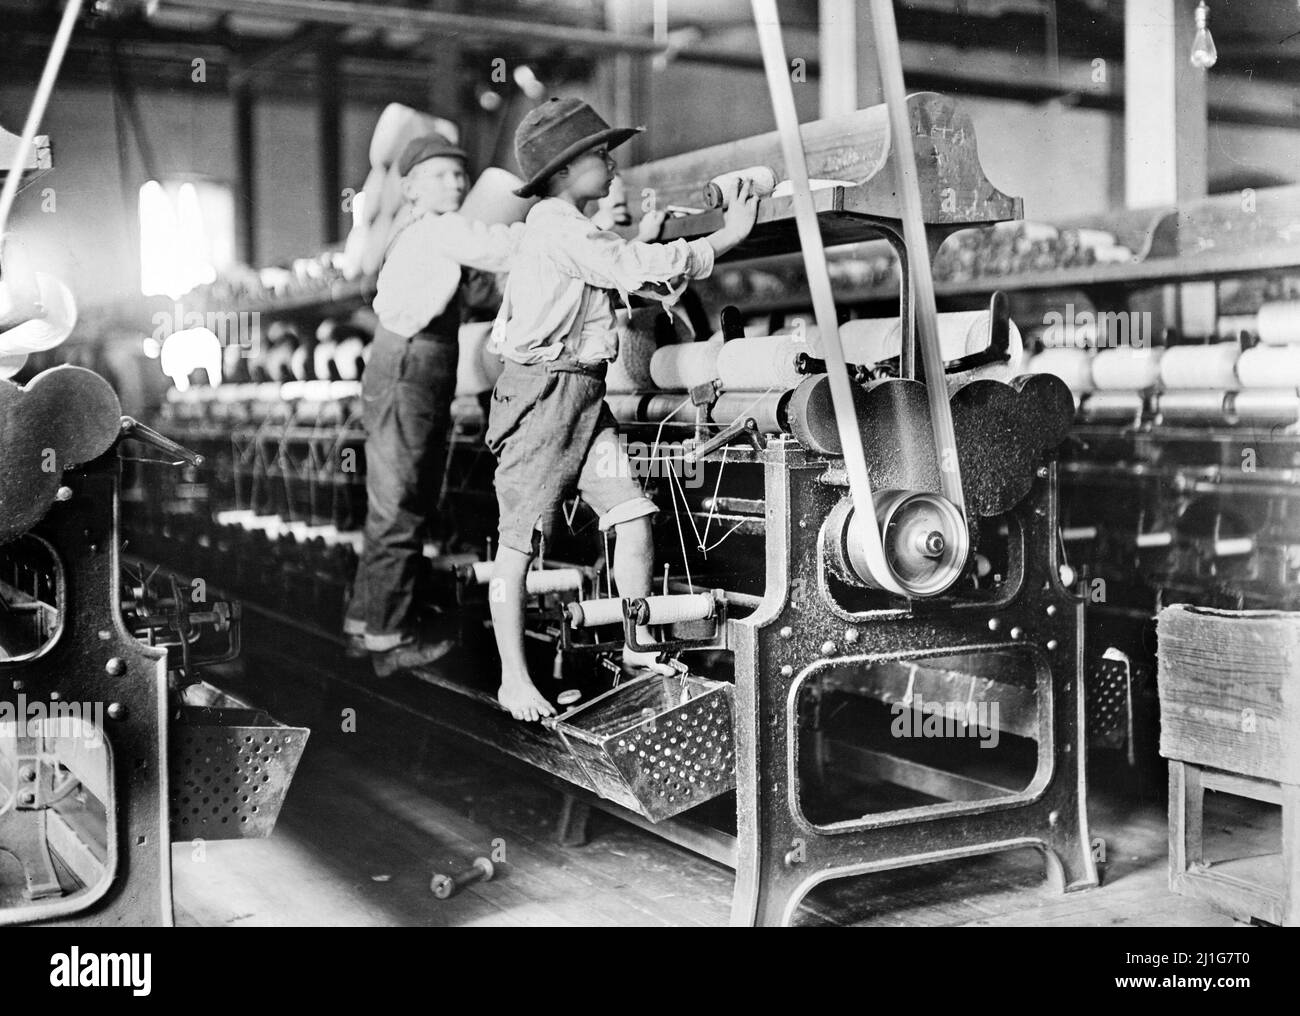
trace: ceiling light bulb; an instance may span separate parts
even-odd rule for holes
[[[1194,67],[1204,70],[1213,67],[1217,61],[1217,50],[1208,26],[1208,17],[1209,9],[1205,1],[1201,0],[1195,11],[1196,32],[1191,53],[1190,62]]]

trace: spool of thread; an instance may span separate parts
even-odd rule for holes
[[[1103,230],[1088,228],[1077,228],[1063,231],[1062,236],[1063,241],[1073,239],[1081,249],[1090,249],[1107,248],[1116,246],[1116,238],[1114,234]]]
[[[497,383],[504,369],[504,360],[500,353],[492,349],[489,343],[485,343],[481,348],[480,355],[482,370],[493,387]]]
[[[316,379],[315,368],[315,350],[317,343],[313,340],[307,340],[294,351],[290,359],[290,370],[292,375],[296,380],[307,381]]]
[[[621,393],[645,391],[654,387],[650,366],[651,360],[658,347],[655,335],[655,317],[664,311],[656,306],[636,309],[618,329],[619,341],[618,355],[609,365],[606,378],[606,391],[614,393]]]
[[[359,380],[361,373],[365,346],[361,338],[349,338],[339,342],[335,351],[334,360],[335,369],[340,380],[349,381]]]
[[[530,594],[538,594],[571,591],[577,592],[582,588],[583,575],[577,568],[555,568],[553,569],[532,570],[526,573],[526,591]]]
[[[524,183],[512,173],[497,167],[485,168],[467,194],[459,211],[464,218],[489,224],[508,224],[524,221],[529,209],[539,198],[519,198],[512,193]]]
[[[272,381],[286,382],[294,379],[291,368],[291,362],[297,347],[296,342],[290,340],[280,342],[272,347],[270,351],[262,358],[261,365],[268,379]]]
[[[1222,391],[1205,391],[1175,390],[1159,394],[1156,409],[1164,422],[1194,422],[1220,424],[1228,422],[1231,417],[1228,392]]]
[[[725,208],[727,200],[736,190],[736,181],[741,180],[748,180],[752,182],[755,195],[761,198],[770,196],[777,186],[777,178],[775,172],[771,167],[759,165],[723,174],[712,179],[704,186],[703,197],[706,205],[710,208]]]
[[[654,385],[663,390],[682,391],[713,381],[718,377],[718,357],[725,344],[719,336],[704,342],[693,342],[662,347],[655,351],[650,361],[650,373]]]
[[[492,322],[475,322],[461,325],[458,335],[459,350],[455,396],[473,396],[492,389],[496,381],[489,376],[483,353],[491,332]]]
[[[1094,392],[1081,402],[1080,411],[1082,418],[1091,422],[1137,422],[1141,417],[1144,407],[1142,395],[1138,392],[1122,391],[1113,392]]]
[[[1167,348],[1160,362],[1159,370],[1162,383],[1166,389],[1231,389],[1237,387],[1236,363],[1241,352],[1237,342],[1224,342],[1205,346],[1179,346]]]
[[[752,392],[723,393],[712,407],[711,418],[715,424],[726,426],[742,418],[754,418],[760,432],[774,434],[786,430],[784,412],[790,396],[789,391],[767,393],[761,396]]]
[[[1148,349],[1119,348],[1101,351],[1093,360],[1092,367],[1093,385],[1099,390],[1141,390],[1151,387],[1158,381],[1161,356],[1164,349],[1156,348]]]
[[[1285,345],[1300,344],[1300,300],[1268,302],[1262,305],[1257,316],[1256,325],[1261,342],[1267,345]]]
[[[1255,388],[1290,389],[1300,388],[1300,347],[1277,347],[1257,346],[1242,352],[1235,367],[1241,387],[1250,389]]]
[[[332,381],[312,379],[303,383],[303,395],[304,399],[317,402],[327,402],[331,400]]]
[[[577,568],[557,568],[553,569],[530,570],[526,574],[526,591],[531,594],[549,593],[580,589],[582,584],[582,574]],[[468,571],[473,582],[478,585],[487,585],[492,578],[494,563],[479,561],[469,566]]]
[[[675,594],[645,597],[639,602],[645,606],[642,623],[656,625],[708,619],[715,614],[715,601],[710,593],[697,593],[695,594]]]
[[[642,418],[641,410],[646,397],[642,395],[611,394],[606,396],[605,401],[615,419],[622,423],[630,423],[641,422]]]
[[[1014,231],[1018,239],[1024,240],[1031,245],[1036,242],[1055,241],[1059,236],[1059,231],[1056,226],[1046,223],[1027,221],[1022,221],[1015,224],[1019,227]]]
[[[567,604],[566,609],[570,625],[575,628],[600,626],[610,624],[621,624],[623,620],[622,601],[616,598],[600,598]]]
[[[1065,382],[1072,392],[1081,393],[1093,390],[1091,355],[1081,349],[1058,348],[1045,350],[1030,359],[1027,369],[1030,374],[1053,374]]]
[[[899,318],[859,319],[847,322],[839,328],[847,362],[870,364],[901,355],[902,324]],[[945,362],[987,348],[989,341],[989,311],[981,310],[938,314],[941,353]],[[1019,332],[1012,323],[1011,353],[1014,362],[1020,340]]]
[[[717,364],[718,375],[726,391],[762,391],[772,388],[782,390],[795,388],[803,378],[796,368],[797,355],[801,353],[817,354],[810,343],[790,335],[777,335],[750,337],[733,340],[724,344],[718,355]]]
[[[1223,315],[1216,320],[1215,335],[1223,340],[1236,339],[1244,332],[1256,335],[1258,328],[1258,318],[1254,315]]]
[[[1134,260],[1134,254],[1129,248],[1117,245],[1095,247],[1093,251],[1096,263],[1102,264],[1111,263],[1127,263]]]
[[[330,380],[334,378],[331,369],[337,351],[337,343],[332,340],[326,340],[318,343],[313,351],[313,368],[316,378],[322,380]]]
[[[1239,421],[1265,422],[1264,421],[1291,424],[1300,423],[1300,395],[1294,390],[1277,390],[1253,389],[1237,392],[1234,401],[1234,413]]]
[[[1213,543],[1213,552],[1216,557],[1241,556],[1253,553],[1255,546],[1254,539],[1250,537],[1216,539]]]
[[[671,416],[673,423],[694,424],[696,416],[695,408],[689,405],[683,406],[684,397],[679,394],[668,394],[666,395],[653,395],[644,399],[640,411],[640,418],[643,422],[658,423]]]

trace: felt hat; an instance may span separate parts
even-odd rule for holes
[[[539,194],[546,181],[560,169],[584,152],[606,142],[611,150],[645,129],[641,127],[612,128],[587,103],[579,99],[555,97],[533,109],[526,115],[516,131],[515,146],[517,160],[527,182],[513,192],[518,197],[530,197]]]
[[[415,165],[432,158],[438,157],[455,158],[463,161],[467,159],[466,153],[439,134],[434,133],[412,139],[403,150],[397,162],[398,173],[405,177]]]

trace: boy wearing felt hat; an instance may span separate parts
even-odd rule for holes
[[[406,204],[393,224],[373,304],[379,322],[363,379],[363,416],[366,434],[367,513],[363,547],[344,630],[353,644],[361,637],[378,677],[433,662],[453,648],[452,640],[425,641],[415,631],[415,593],[428,517],[437,499],[456,380],[464,266],[489,272],[505,271],[523,225],[487,227],[456,214],[466,193],[465,153],[438,134],[413,139],[398,159]]]
[[[715,258],[745,239],[754,224],[758,202],[748,184],[738,184],[719,231],[703,239],[657,244],[627,241],[583,216],[584,206],[607,195],[617,167],[609,152],[643,128],[611,128],[587,103],[572,98],[554,99],[529,112],[516,132],[516,156],[528,181],[515,194],[543,197],[529,212],[492,337],[506,363],[493,393],[486,442],[498,459],[495,481],[500,510],[499,543],[489,599],[503,672],[498,701],[518,719],[537,720],[556,711],[530,680],[525,660],[523,617],[526,575],[538,531],[545,536],[561,503],[575,488],[599,516],[600,528],[617,532],[613,570],[620,597],[649,595],[653,562],[650,520],[657,507],[644,496],[616,439],[614,419],[604,402],[606,365],[617,356],[613,293],[675,299],[688,280],[711,273]],[[624,666],[668,670],[655,656],[624,649]]]

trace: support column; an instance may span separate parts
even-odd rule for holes
[[[473,91],[473,82],[486,81],[490,74],[490,68],[470,68],[470,74],[464,74],[459,36],[447,32],[428,39],[429,76],[427,85],[426,104],[427,112],[453,122],[459,133],[458,142],[461,148],[473,157],[478,154],[474,126],[479,117],[475,115],[464,116],[466,105],[466,94]],[[450,0],[439,7],[446,13],[462,13],[464,6],[462,0]],[[482,170],[483,164],[476,162],[469,167],[472,175]],[[497,88],[514,88],[512,83]]]
[[[250,84],[245,80],[234,89],[233,96],[236,171],[235,198],[235,212],[237,228],[237,258],[245,264],[258,265],[255,175],[255,105]]]
[[[1194,11],[1196,0],[1125,0],[1125,205],[1131,208],[1150,207],[1190,201],[1205,196],[1207,188],[1207,72],[1191,66],[1190,53],[1195,34]],[[1201,336],[1213,329],[1216,312],[1216,288],[1213,282],[1166,288],[1151,309],[1156,332],[1172,326],[1185,335]]]
[[[824,118],[846,114],[858,110],[859,74],[859,57],[873,74],[875,67],[869,40],[864,51],[857,27],[859,21],[867,21],[869,14],[865,9],[858,11],[854,0],[819,0],[819,117]]]
[[[322,243],[327,245],[338,241],[342,235],[341,138],[342,130],[341,103],[341,72],[337,39],[332,33],[319,42],[315,51],[318,93],[318,107],[317,124],[321,186],[320,197]]]
[[[649,59],[644,55],[620,51],[614,53],[603,62],[597,78],[608,113],[605,118],[612,124],[647,125],[650,119],[650,96]],[[643,0],[605,0],[605,27],[609,31],[621,34],[638,34],[644,32],[645,5]],[[637,136],[620,148],[617,157],[621,165],[636,165],[652,157],[644,140]],[[652,17],[667,19],[667,4],[654,0]],[[663,25],[664,32],[672,26]]]
[[[1207,130],[1206,73],[1190,65],[1190,51],[1195,32],[1193,14],[1196,0],[1125,0],[1125,191],[1127,207],[1147,207],[1204,197],[1207,184]]]

